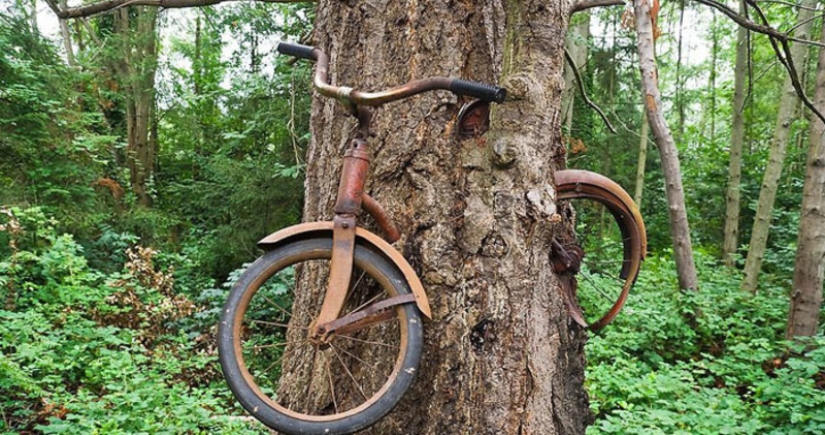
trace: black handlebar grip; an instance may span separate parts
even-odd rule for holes
[[[291,43],[285,42],[280,42],[277,46],[276,50],[282,54],[289,55],[300,58],[312,60],[316,60],[316,58],[313,54],[314,47]]]
[[[487,101],[501,103],[505,100],[507,92],[505,88],[481,83],[458,79],[454,79],[450,85],[449,90],[457,94],[475,97]]]

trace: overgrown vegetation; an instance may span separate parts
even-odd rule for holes
[[[305,36],[313,17],[312,6],[252,3],[194,10],[174,24],[177,34],[163,35],[181,15],[161,19],[157,80],[154,88],[156,153],[150,183],[151,207],[141,206],[129,180],[125,85],[112,72],[121,42],[109,15],[72,28],[77,66],[68,66],[56,42],[43,37],[32,23],[31,2],[0,3],[0,433],[229,433],[265,433],[259,425],[237,418],[243,414],[221,378],[213,342],[217,316],[230,284],[246,263],[258,255],[253,243],[261,236],[300,219],[305,148],[308,140],[308,64],[289,65],[269,52],[268,36]],[[711,58],[688,65],[677,53],[676,6],[664,5],[669,16],[659,44],[660,79],[677,135],[701,282],[699,293],[679,293],[669,251],[667,207],[657,155],[648,152],[642,213],[647,224],[651,253],[621,316],[587,343],[588,387],[596,420],[588,434],[825,433],[825,335],[792,343],[784,341],[804,171],[807,121],[795,122],[780,193],[758,294],[739,292],[740,272],[721,267],[720,257],[733,77],[709,75]],[[583,76],[592,99],[604,106],[620,132],[613,135],[577,96],[570,131],[569,165],[605,173],[630,191],[634,181],[641,104],[634,42],[614,12],[594,13],[589,65]],[[752,47],[753,80],[745,113],[747,150],[743,163],[741,235],[750,231],[783,75],[767,42],[755,37]],[[735,28],[715,22],[704,37],[717,42],[711,54],[714,68],[730,68],[734,54]],[[794,17],[784,5],[767,10],[773,21]],[[608,300],[582,300],[582,306],[604,310]],[[803,66],[811,77],[815,66],[809,62]]]
[[[588,363],[587,385],[596,421],[587,434],[816,434],[825,432],[825,336],[819,335],[809,340],[788,343],[783,340],[787,316],[787,289],[778,285],[766,286],[756,297],[737,289],[741,277],[720,265],[718,260],[704,254],[697,257],[703,287],[700,292],[681,292],[677,289],[674,268],[668,257],[656,256],[648,260],[621,316],[600,334],[590,338],[586,347]],[[594,298],[583,304],[604,304],[603,300]]]
[[[37,208],[4,210],[0,238],[11,252],[0,263],[0,300],[4,301],[0,314],[0,433],[68,433],[72,434],[191,433],[266,433],[247,422],[228,418],[237,411],[219,372],[212,336],[215,320],[206,302],[197,303],[180,292],[176,282],[192,272],[179,264],[180,258],[171,258],[146,248],[134,247],[127,251],[128,260],[121,271],[108,273],[92,268],[83,256],[83,248],[69,235],[56,233],[56,223]]]

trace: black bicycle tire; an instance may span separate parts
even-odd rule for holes
[[[243,375],[235,351],[235,335],[233,328],[235,316],[244,314],[238,312],[238,306],[246,291],[258,291],[249,287],[260,280],[262,274],[274,275],[272,267],[286,257],[299,255],[306,250],[323,249],[331,251],[332,239],[329,235],[286,243],[265,254],[253,263],[242,275],[231,291],[225,304],[218,332],[218,344],[219,358],[224,376],[234,395],[245,409],[254,417],[269,427],[289,435],[340,435],[349,434],[373,425],[393,409],[411,385],[417,371],[423,346],[423,330],[419,310],[413,302],[401,306],[406,318],[406,322],[400,322],[400,327],[406,328],[407,340],[402,363],[403,370],[396,371],[394,381],[374,403],[358,413],[336,420],[320,422],[294,418],[269,405],[255,390]],[[397,294],[411,293],[410,287],[399,268],[366,240],[358,239],[355,250],[355,264],[370,263],[386,277]]]

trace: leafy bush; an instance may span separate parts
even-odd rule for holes
[[[230,419],[231,414],[240,412],[219,374],[216,355],[207,329],[194,338],[178,327],[199,308],[184,295],[175,292],[172,270],[154,265],[155,252],[145,248],[130,249],[126,254],[128,261],[122,272],[106,273],[91,269],[82,254],[82,249],[69,235],[57,235],[51,222],[39,209],[7,210],[0,229],[8,249],[0,259],[0,294],[5,305],[0,311],[0,433],[130,434],[135,433],[203,434],[216,433],[266,433],[261,426],[250,427],[244,420]]]

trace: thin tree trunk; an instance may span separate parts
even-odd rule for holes
[[[123,7],[115,12],[116,28],[120,38],[122,59],[116,62],[118,75],[123,87],[126,91],[127,164],[130,174],[130,183],[139,205],[147,207],[153,205],[149,186],[154,168],[156,140],[150,136],[154,121],[155,93],[154,86],[157,63],[156,41],[157,23],[157,8],[149,6]],[[129,13],[133,7],[133,16]]]
[[[825,271],[825,125],[818,117],[811,115],[810,120],[810,147],[808,152],[798,239],[793,282],[786,337],[814,336],[817,332],[823,297],[823,275]],[[814,101],[814,105],[821,111],[825,110],[825,49],[820,49],[819,54]],[[821,41],[825,41],[825,27],[823,27]]]
[[[588,52],[587,42],[590,36],[590,11],[583,11],[575,15],[575,23],[570,27],[566,41],[565,46],[579,71],[583,74],[587,62]],[[572,66],[565,62],[564,69],[564,77],[565,87],[562,102],[563,124],[568,137],[572,137],[572,129],[575,97],[578,87]]]
[[[789,75],[784,82],[777,120],[771,145],[770,153],[762,181],[744,272],[744,277],[741,287],[744,291],[757,292],[758,279],[765,253],[772,214],[788,143],[791,127],[797,116],[798,108],[798,103],[796,94]],[[803,0],[799,9],[797,22],[801,25],[795,30],[795,38],[808,39],[810,34],[812,23],[810,19],[814,13],[813,9],[816,5],[816,0]],[[808,46],[801,43],[795,43],[791,48],[791,54],[795,64],[801,66],[805,64]]]
[[[744,119],[745,89],[748,65],[748,49],[749,31],[741,25],[737,33],[737,42],[735,68],[733,106],[728,185],[726,195],[726,215],[724,233],[723,258],[724,264],[728,267],[734,267],[734,254],[738,251],[739,234],[741,171],[742,153],[744,141]],[[746,12],[746,5],[744,0],[739,0],[739,11],[743,16]]]
[[[719,38],[717,34],[716,23],[716,15],[713,11],[713,17],[711,26],[712,38],[712,44],[711,65],[709,79],[710,107],[709,113],[707,114],[710,118],[710,129],[709,136],[711,145],[715,143],[715,133],[716,127],[715,123],[716,105],[716,80],[717,60],[719,48]]]
[[[564,36],[572,3],[568,0],[550,3],[536,0],[492,0],[487,2],[377,1],[367,3],[320,0],[313,41],[333,59],[330,71],[333,83],[370,91],[433,75],[449,75],[502,84],[510,91],[510,101],[493,107],[490,131],[484,136],[457,143],[451,130],[464,99],[445,92],[426,94],[386,106],[378,112],[374,123],[373,160],[368,190],[398,222],[403,234],[398,247],[420,275],[431,300],[434,321],[426,323],[425,353],[415,383],[393,412],[365,434],[583,434],[590,417],[584,387],[583,331],[570,322],[548,256],[552,236],[572,231],[571,222],[551,223],[559,217],[550,176],[565,165],[560,126]],[[312,110],[312,139],[307,151],[307,175],[304,220],[329,219],[339,174],[341,149],[348,143],[353,122],[334,100],[315,98]],[[480,345],[470,343],[472,331],[483,331],[487,339]]]
[[[677,59],[675,77],[676,84],[675,101],[677,107],[678,121],[676,130],[679,140],[684,136],[685,114],[684,94],[682,90],[683,84],[682,71],[683,49],[684,18],[685,8],[685,0],[680,0],[679,5],[679,34],[677,44]]]
[[[641,128],[639,150],[637,168],[635,182],[634,201],[639,208],[641,208],[645,174],[647,154],[647,149],[649,129],[649,125],[646,114],[643,110],[642,117],[642,124]]]
[[[66,19],[59,19],[59,24],[61,31],[61,35],[63,40],[64,48],[66,52],[67,60],[68,65],[73,67],[76,66],[69,28],[68,23]],[[67,8],[67,0],[61,0],[60,4],[62,8]]]
[[[698,290],[698,279],[692,253],[692,249],[678,154],[674,141],[662,112],[661,96],[658,87],[653,41],[653,28],[650,13],[650,7],[647,0],[635,0],[635,15],[643,90],[648,120],[660,153],[665,184],[670,224],[670,231],[674,247],[674,254],[680,289]]]

